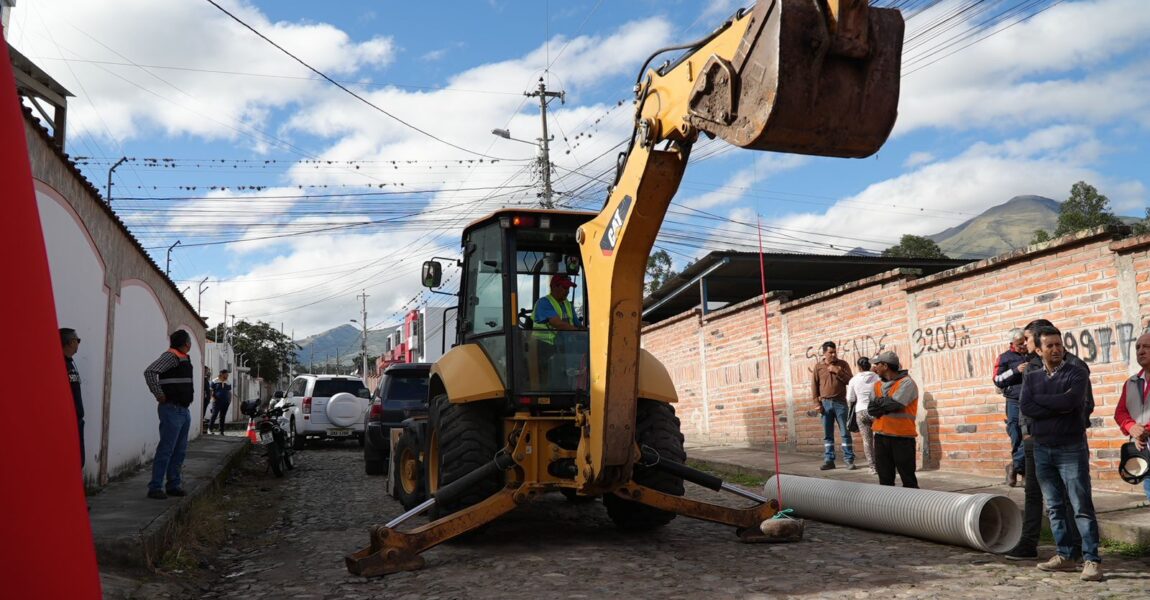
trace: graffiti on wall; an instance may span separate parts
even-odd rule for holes
[[[946,324],[935,327],[930,327],[915,329],[911,336],[912,355],[915,359],[925,353],[934,353],[957,349],[967,346],[971,341],[969,333],[964,325],[947,322]]]
[[[1106,364],[1118,359],[1123,363],[1129,363],[1133,358],[1132,348],[1138,336],[1134,323],[1122,322],[1114,325],[1076,331],[1064,331],[1064,345],[1066,350],[1077,355],[1084,361],[1090,364]]]
[[[1063,332],[1065,349],[1076,355],[1088,364],[1106,364],[1116,361],[1129,364],[1133,359],[1133,345],[1139,335],[1134,324],[1127,322],[1120,322],[1113,325],[1077,330],[1068,330]],[[949,322],[944,325],[916,329],[911,336],[912,354],[915,359],[926,353],[940,353],[963,348],[971,343],[971,338],[965,325]]]
[[[865,335],[852,339],[835,341],[840,359],[852,355],[860,357],[872,357],[884,350],[890,349],[884,343],[889,334],[883,333],[877,336],[871,335]],[[806,358],[818,360],[822,356],[820,344],[813,346],[807,346],[805,354]]]

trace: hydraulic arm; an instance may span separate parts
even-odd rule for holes
[[[838,157],[866,157],[877,151],[889,134],[896,118],[904,21],[897,10],[871,8],[862,0],[765,0],[734,17],[676,63],[646,72],[636,87],[636,125],[631,146],[621,162],[616,182],[600,215],[582,227],[577,236],[588,275],[592,386],[590,409],[581,415],[583,436],[578,452],[579,482],[584,492],[610,491],[629,481],[637,453],[634,437],[643,283],[646,261],[671,200],[683,176],[692,143],[703,133],[745,148]]]

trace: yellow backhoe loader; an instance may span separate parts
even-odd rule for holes
[[[631,143],[620,159],[607,201],[599,213],[504,209],[468,225],[463,233],[456,345],[431,368],[429,419],[408,424],[395,447],[392,478],[408,512],[371,530],[369,546],[346,557],[348,571],[368,577],[423,567],[422,551],[490,522],[544,492],[562,492],[572,499],[601,496],[611,519],[621,528],[644,529],[665,525],[679,514],[734,526],[742,539],[753,539],[779,508],[771,501],[686,466],[683,438],[673,405],[677,398],[670,376],[660,362],[640,347],[643,282],[648,256],[685,169],[692,145],[702,133],[748,149],[856,158],[873,155],[887,139],[896,118],[904,25],[898,10],[873,8],[864,0],[765,0],[737,13],[709,36],[692,44],[659,50],[642,68],[635,89],[635,124]],[[737,509],[684,498],[684,480],[752,499],[753,507]],[[572,327],[555,329],[535,311],[541,299],[568,315]],[[571,298],[558,302],[546,298],[553,279],[573,282]],[[424,264],[424,285],[440,286],[443,264],[434,259]],[[678,60],[647,70],[655,56],[667,51],[683,51]],[[401,532],[403,522],[429,511],[432,522]]]

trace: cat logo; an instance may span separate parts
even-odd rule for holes
[[[632,200],[631,196],[625,196],[613,214],[606,232],[600,243],[600,246],[604,256],[612,256],[623,226],[626,220]]]

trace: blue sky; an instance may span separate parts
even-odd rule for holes
[[[198,282],[207,279],[203,313],[214,325],[229,300],[229,313],[279,324],[301,337],[359,318],[357,295],[366,289],[370,326],[394,322],[407,307],[449,301],[420,292],[416,275],[422,259],[456,253],[461,226],[491,209],[536,203],[540,177],[532,168],[536,148],[490,135],[498,127],[527,142],[541,136],[538,101],[524,96],[542,76],[549,89],[565,91],[565,102],[549,105],[555,187],[562,206],[597,209],[618,148],[632,130],[631,86],[645,57],[656,48],[696,39],[715,27],[739,5],[723,0],[545,2],[537,0],[444,3],[247,1],[217,0],[220,5],[307,63],[376,105],[373,109],[315,75],[204,0],[120,0],[114,7],[81,0],[40,0],[17,3],[8,40],[74,93],[69,110],[68,149],[92,182],[103,189],[111,165],[122,156],[133,157],[114,171],[113,205],[161,265],[172,242],[172,275],[196,303]],[[848,160],[749,152],[710,142],[699,143],[658,245],[672,253],[677,268],[715,249],[754,250],[756,212],[764,220],[766,250],[835,253],[858,246],[880,251],[905,234],[936,234],[1016,195],[1037,194],[1064,200],[1072,183],[1085,179],[1109,197],[1117,213],[1142,217],[1147,203],[1147,132],[1150,120],[1150,15],[1139,0],[1045,1],[882,1],[906,7],[907,26],[899,120],[887,145],[873,158]]]

